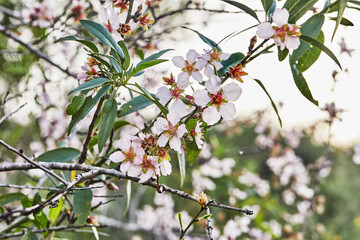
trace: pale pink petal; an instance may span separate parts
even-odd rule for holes
[[[201,58],[197,60],[194,66],[195,68],[200,70],[205,67],[208,63],[208,61],[206,59],[202,58]]]
[[[195,91],[193,96],[194,98],[195,103],[199,106],[203,106],[210,102],[211,100],[211,99],[208,94],[208,93],[209,92],[204,89],[200,89],[202,90],[197,90]]]
[[[120,166],[120,171],[124,173],[126,173],[128,170],[131,164],[130,161],[127,161],[123,162]]]
[[[195,141],[198,148],[198,149],[202,149],[204,143],[202,139],[201,135],[199,135],[195,137]]]
[[[207,108],[203,111],[203,119],[208,125],[212,125],[216,123],[220,120],[221,115],[220,114],[217,110],[215,106],[211,106]]]
[[[142,167],[140,166],[135,165],[131,164],[130,165],[127,172],[128,176],[135,177],[139,176],[142,172]]]
[[[195,51],[196,50],[190,49],[192,50],[189,50],[186,56],[187,59],[190,64],[194,63],[199,56],[200,58],[200,54]]]
[[[192,77],[200,83],[202,82],[203,78],[202,74],[198,71],[194,71],[196,72],[192,72],[191,75]]]
[[[185,124],[181,124],[178,128],[176,133],[176,137],[177,136],[181,138],[187,131]]]
[[[211,75],[208,81],[206,81],[205,86],[208,91],[212,94],[216,94],[221,88],[221,80],[218,76],[214,75]]]
[[[178,99],[176,99],[171,106],[170,111],[175,111],[179,113],[177,114],[181,117],[182,117],[187,113],[187,109],[185,104],[184,104],[182,100]]]
[[[273,14],[273,18],[272,16],[273,21],[276,25],[280,27],[287,23],[289,18],[289,13],[287,9],[283,8],[284,9],[275,9],[274,13]]]
[[[282,42],[281,38],[277,37],[273,39],[275,40],[274,41],[277,46],[280,47],[280,50],[284,50],[285,48],[285,44],[286,43]]]
[[[164,106],[172,97],[170,90],[167,87],[163,86],[159,88],[157,94],[156,92],[156,97],[159,98],[160,101]]]
[[[151,169],[147,169],[147,172],[145,174],[141,174],[140,178],[138,182],[139,183],[143,183],[150,179],[153,175],[154,171]]]
[[[234,104],[230,102],[224,104],[222,104],[220,109],[220,113],[222,117],[226,120],[231,120],[235,117],[236,113],[236,108]]]
[[[204,70],[205,76],[210,77],[210,76],[216,74],[214,72],[214,68],[210,65],[207,65]]]
[[[172,166],[171,166],[170,162],[164,159],[164,161],[163,159],[160,165],[161,174],[164,176],[171,174],[172,170]]]
[[[169,135],[167,134],[163,134],[159,137],[158,141],[158,145],[161,147],[165,147],[169,139]]]
[[[178,87],[183,90],[189,86],[190,84],[190,83],[189,79],[178,79],[177,84]]]
[[[285,43],[284,43],[287,49],[297,49],[299,47],[300,43],[299,37],[293,37],[289,36],[285,38]]]
[[[131,142],[128,136],[126,135],[122,137],[121,137],[117,144],[120,149],[126,152],[130,150],[131,144]]]
[[[257,30],[256,34],[261,38],[264,39],[268,39],[272,37],[275,33],[276,32],[273,28],[269,22],[265,22],[263,23],[262,23],[257,26]]]
[[[178,152],[181,152],[181,141],[179,137],[175,136],[174,136],[170,139],[169,144],[170,148]]]
[[[223,87],[224,93],[224,97],[229,101],[234,101],[238,99],[240,97],[242,90],[238,84],[234,83],[229,83],[231,84],[228,84]]]
[[[119,151],[117,151],[115,152],[109,156],[109,159],[114,162],[117,163],[122,162],[125,158],[123,153]]]
[[[176,67],[183,68],[186,66],[185,61],[185,59],[181,56],[176,56],[172,58],[172,61]]]
[[[98,14],[98,17],[101,23],[103,24],[107,24],[108,22],[107,9],[103,7],[100,7]]]
[[[169,121],[173,126],[177,125],[180,120],[180,116],[178,112],[176,111],[169,111],[169,114],[168,112],[167,118]]]
[[[165,130],[168,130],[169,129],[169,125],[167,120],[161,117],[158,117],[154,124],[155,128],[159,131],[161,132]]]
[[[222,68],[223,66],[220,62],[216,61],[213,61],[213,65],[215,66],[216,70],[218,70]]]
[[[221,53],[219,56],[220,60],[227,60],[231,55],[232,54],[226,53]]]
[[[178,76],[178,82],[184,82],[189,81],[190,74],[187,72],[181,72]]]
[[[110,15],[109,19],[111,26],[112,24],[113,32],[116,32],[117,28],[118,30],[120,26],[119,18],[117,14],[115,12],[114,8],[111,7],[110,10]]]

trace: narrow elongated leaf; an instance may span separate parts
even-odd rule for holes
[[[196,143],[194,139],[192,142],[186,142],[186,157],[191,167],[194,164],[199,155],[201,151],[201,149],[198,149],[198,148]],[[188,131],[190,131],[196,128],[197,120],[195,119],[191,119],[187,122],[186,127]]]
[[[276,105],[272,99],[270,95],[261,81],[257,79],[254,79],[264,91],[268,97],[271,102],[271,104],[277,116],[279,121],[280,127],[282,127],[282,121],[277,108]]]
[[[347,2],[355,4],[360,6],[360,1],[354,0],[350,0]]]
[[[140,84],[135,83],[135,86],[143,92],[145,97],[151,101],[166,115],[167,115],[168,111],[160,102],[156,97],[157,96],[153,95],[150,93],[144,88],[139,85]]]
[[[130,125],[131,125],[128,121],[122,120],[118,120],[114,122],[114,124],[113,128],[114,132],[120,129],[125,126]]]
[[[272,5],[274,1],[275,0],[261,0],[265,13],[269,13],[268,12]]]
[[[245,57],[245,55],[244,54],[240,52],[238,52],[231,54],[231,56],[226,60],[224,60],[220,63],[224,66],[218,71],[218,75],[221,76],[222,76],[226,73],[225,72],[229,70],[229,67],[233,67],[237,64],[241,62]]]
[[[333,59],[336,64],[342,69],[341,65],[337,58],[332,52],[330,49],[329,49],[323,44],[315,39],[312,38],[304,35],[303,35],[299,38],[304,41],[318,48],[325,53],[332,59]]]
[[[22,240],[38,240],[38,238],[35,233],[31,232],[32,231],[27,231],[22,238]]]
[[[120,66],[116,61],[112,60],[110,60],[111,64],[118,73],[122,73],[121,67]]]
[[[22,200],[23,198],[27,198],[26,195],[23,194],[19,192],[15,193],[11,193],[3,195],[0,196],[0,206],[3,206],[11,202],[18,201]]]
[[[119,41],[118,44],[120,46],[124,53],[125,54],[125,58],[123,64],[122,62],[123,66],[124,71],[125,71],[129,68],[130,64],[130,56],[127,48],[124,42],[123,41]]]
[[[97,47],[95,44],[89,41],[85,40],[78,39],[76,36],[69,36],[61,38],[54,42],[57,43],[63,41],[76,41],[81,43],[89,48],[94,52],[99,52],[98,48]]]
[[[279,61],[283,61],[287,56],[289,53],[289,51],[286,47],[284,50],[280,50],[280,47],[278,47],[278,57]]]
[[[106,28],[99,24],[89,20],[80,20],[80,23],[95,36],[101,41],[105,44],[115,49],[118,54],[119,54],[121,58],[125,58],[124,55],[124,54],[119,46],[108,31],[107,30]]]
[[[55,224],[57,219],[59,215],[62,210],[63,205],[63,201],[62,198],[60,198],[58,204],[57,202],[57,207],[54,207],[50,208],[48,216],[48,220],[50,221],[51,225],[54,225]]]
[[[334,37],[338,27],[342,19],[346,6],[348,2],[348,0],[339,0],[339,8],[337,17],[336,22],[335,28],[332,36],[332,41]]]
[[[181,153],[177,152],[177,156],[179,165],[180,177],[180,187],[184,186],[183,185],[186,173],[186,167],[185,156],[182,146],[181,149]]]
[[[39,210],[41,211],[35,212],[33,213],[35,220],[34,218],[34,223],[37,227],[38,229],[42,229],[46,228],[47,224],[48,224],[48,220],[46,216],[43,212],[43,211]]]
[[[296,64],[291,64],[290,62],[290,65],[294,80],[297,87],[304,97],[305,97],[311,102],[317,106],[318,106],[318,101],[316,101],[313,97],[306,81],[302,74],[299,70]]]
[[[126,103],[122,105],[119,111],[118,116],[119,118],[127,115],[134,112],[142,109],[154,103],[142,95],[139,95]]]
[[[319,57],[321,53],[321,50],[315,47],[311,47],[298,59],[297,63],[298,69],[302,72],[306,71]],[[322,30],[316,39],[316,40],[322,43],[324,43],[324,35]]]
[[[68,130],[68,136],[72,130],[80,120],[82,120],[91,110],[104,95],[110,90],[111,86],[110,84],[106,84],[98,91],[94,98],[93,98],[90,96],[88,96],[85,100],[83,104],[76,114],[72,116],[71,122],[70,122]]]
[[[301,34],[304,35],[312,37],[312,38],[316,38],[319,34],[323,25],[324,21],[324,16],[319,14],[316,14],[308,19],[301,27]],[[310,47],[311,46],[307,43],[303,41],[301,41],[301,43],[299,47],[295,50],[293,52],[290,58],[291,63],[295,63]]]
[[[109,137],[111,133],[111,131],[113,127],[117,112],[117,103],[115,99],[112,98],[107,101],[106,102],[102,110],[100,126],[98,136],[98,142],[99,152],[101,152],[106,141]]]
[[[199,32],[193,29],[183,26],[183,28],[190,30],[196,33],[201,39],[202,40],[212,48],[210,49],[216,48],[218,52],[222,51],[221,49],[216,42],[208,38]]]
[[[178,212],[178,218],[180,226],[180,229],[183,230],[184,229],[183,224],[182,217],[182,213],[180,212]]]
[[[227,0],[221,0],[232,5],[242,10],[246,13],[253,17],[254,18],[259,22],[260,22],[255,11],[247,6],[239,2]]]
[[[153,66],[159,64],[163,62],[167,61],[169,60],[163,59],[156,59],[158,60],[153,60],[145,62],[144,62],[141,64],[137,66],[136,71],[136,72],[140,72],[140,71]]]
[[[77,217],[77,223],[81,225],[81,224],[85,224],[88,217],[90,213],[91,207],[91,203],[93,196],[92,192],[90,189],[86,189],[88,190],[75,191],[73,201],[73,210]]]
[[[149,62],[155,60],[156,60],[164,54],[169,51],[174,50],[172,49],[166,49],[164,50],[163,50],[157,53],[151,55],[138,63],[136,67],[137,68],[144,63]]]
[[[82,91],[95,88],[96,87],[100,86],[105,83],[109,81],[109,79],[103,78],[96,78],[82,84],[76,88],[72,90],[67,94],[70,95],[73,93],[80,91]]]
[[[80,154],[79,150],[72,148],[59,148],[57,149],[51,150],[46,152],[42,154],[36,158],[38,161],[45,162],[67,162],[76,158],[80,155]]]
[[[67,106],[66,110],[66,114],[69,115],[74,115],[81,107],[85,100],[86,96],[86,95],[88,91],[86,91],[82,92],[77,96],[73,97],[73,98],[70,104]]]
[[[287,0],[284,5],[284,8],[288,9],[289,13],[289,18],[288,22],[293,24],[302,17],[305,13],[311,9],[318,0]]]
[[[341,25],[348,26],[354,26],[354,25],[351,21],[344,17],[343,16],[340,22]],[[333,17],[331,18],[330,19],[330,20],[337,21],[337,18]]]

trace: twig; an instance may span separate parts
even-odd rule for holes
[[[0,12],[4,13],[4,14],[16,19],[21,20],[22,20],[22,19],[21,15],[17,12],[10,9],[6,8],[2,6],[0,6]]]
[[[61,188],[43,187],[38,187],[23,185],[25,186],[20,185],[6,184],[0,184],[0,187],[14,188],[17,189],[29,189],[40,190],[55,191],[64,190]],[[73,190],[85,190],[90,189],[101,188],[104,186],[95,186],[91,187],[75,188],[70,189]]]
[[[51,171],[39,164],[35,162],[21,152],[20,152],[16,149],[12,147],[0,139],[0,144],[4,146],[9,150],[15,153],[20,156],[28,162],[34,166],[42,170],[50,175],[54,177],[64,184],[66,187],[68,184],[68,182],[59,176],[55,173]]]
[[[86,165],[73,163],[65,163],[51,162],[47,163],[43,162],[45,163],[40,163],[41,165],[50,169],[63,170],[72,171],[70,170],[89,171],[97,171],[97,175],[107,175],[116,177],[122,179],[128,179],[135,182],[139,181],[139,177],[131,177],[121,172],[112,169],[108,169]],[[21,170],[26,170],[36,168],[32,165],[27,163],[14,163],[10,164],[4,164],[0,165],[0,172],[4,171]],[[197,202],[197,199],[193,196],[177,189],[172,188],[164,185],[160,185],[162,191],[165,191],[186,199]],[[252,215],[253,211],[246,209],[242,209],[230,206],[223,204],[210,200],[207,206],[211,206],[244,213],[248,215]],[[141,184],[157,189],[157,183],[150,180]]]
[[[92,136],[92,132],[98,115],[100,111],[102,105],[105,99],[105,96],[101,98],[98,104],[97,108],[95,112],[91,123],[89,126],[87,137],[83,145],[83,149],[81,153],[80,157],[78,161],[79,164],[81,164],[85,162],[87,155],[88,146],[90,142]]]
[[[0,113],[1,113],[3,109],[6,102],[7,102],[7,98],[9,94],[9,91],[7,91],[1,104],[0,105]]]
[[[71,72],[67,69],[62,68],[61,66],[55,63],[47,56],[42,52],[37,49],[36,49],[31,45],[22,41],[22,40],[12,33],[2,25],[0,25],[0,32],[2,32],[7,37],[12,39],[26,48],[31,52],[34,53],[37,57],[42,59],[46,61],[52,65],[59,69],[68,75],[72,77],[76,78],[76,74],[75,74]]]
[[[20,232],[8,234],[0,235],[0,239],[4,239],[9,238],[21,236],[26,234],[27,231],[31,231],[33,233],[40,233],[56,231],[63,231],[69,229],[75,229],[86,228],[90,227],[103,228],[107,227],[107,225],[96,225],[87,224],[83,225],[77,225],[60,226],[47,228],[38,230],[39,229],[28,230],[24,230]]]
[[[93,197],[102,198],[109,198],[113,197],[116,198],[120,197],[124,197],[124,195],[120,194],[116,195],[93,195]]]
[[[105,202],[100,201],[98,204],[91,208],[91,211],[93,211],[100,206],[103,205],[107,204],[111,202],[115,201],[115,199],[110,199],[112,200],[109,200]]]
[[[10,117],[17,112],[27,104],[28,103],[26,103],[22,105],[14,111],[7,114],[0,119],[0,124],[8,118]]]
[[[212,225],[211,219],[210,217],[206,219],[207,226],[206,227],[209,239],[212,240],[213,240],[212,233],[213,228]],[[210,210],[207,206],[206,209],[206,214],[208,215],[212,214],[210,212]]]

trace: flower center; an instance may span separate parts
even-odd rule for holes
[[[174,98],[178,99],[182,93],[183,92],[185,91],[176,86],[172,91],[171,89],[171,94]]]
[[[128,152],[124,152],[123,150],[123,154],[125,155],[125,161],[133,161],[133,160],[136,155],[133,148],[131,146]]]
[[[194,66],[195,62],[192,64],[190,64],[186,59],[185,62],[186,66],[182,69],[182,71],[187,72],[190,74],[194,71],[196,70]]]
[[[213,100],[211,100],[214,105],[217,106],[221,105],[223,103],[224,97],[223,97],[221,92],[219,92],[217,93],[213,95],[212,95],[211,99]]]

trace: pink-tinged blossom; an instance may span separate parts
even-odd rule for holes
[[[166,119],[161,117],[158,117],[154,124],[156,130],[160,132],[161,134],[158,140],[158,145],[161,147],[165,147],[168,142],[171,149],[172,149],[179,152],[181,151],[181,138],[187,131],[185,124],[183,124],[179,125],[180,117],[178,113],[174,111],[170,111]]]
[[[96,59],[92,58],[88,58],[87,61],[87,63],[80,68],[85,72],[83,72],[77,75],[77,79],[79,82],[79,84],[83,84],[85,81],[89,81],[90,80],[94,77],[98,75],[99,68],[98,67],[99,62]]]
[[[220,78],[214,75],[212,75],[208,81],[206,81],[205,85],[206,89],[198,90],[194,91],[194,99],[196,104],[200,106],[207,106],[203,112],[203,119],[208,125],[212,125],[219,121],[221,116],[226,120],[231,120],[235,117],[236,113],[236,109],[234,104],[228,101],[235,101],[240,97],[242,89],[235,83],[226,84],[223,88],[222,86]]]
[[[123,39],[121,35],[118,31],[120,28],[121,27],[119,17],[120,19],[120,16],[116,14],[116,13],[112,5],[108,5],[100,7],[98,17],[100,21],[113,36],[115,39],[116,40],[118,41]],[[123,17],[126,15],[122,14]]]
[[[202,148],[204,144],[203,138],[204,139],[202,130],[200,126],[201,126],[201,123],[198,121],[196,124],[195,128],[194,129],[190,131],[190,135],[194,137],[196,144],[198,148],[198,149],[202,149]]]
[[[214,49],[212,51],[208,51],[199,58],[196,64],[196,66],[200,69],[205,68],[204,71],[205,74],[208,78],[210,75],[214,75],[214,71],[213,66],[217,71],[219,70],[223,67],[221,63],[222,60],[227,60],[230,56],[230,54],[226,53],[218,52],[216,48],[212,48]]]
[[[184,82],[189,79],[190,75],[191,76],[196,80],[199,82],[202,82],[203,75],[198,71],[202,68],[199,66],[197,66],[197,62],[196,61],[199,56],[200,58],[200,54],[198,54],[195,50],[191,49],[192,50],[189,50],[186,56],[186,60],[181,56],[176,56],[172,58],[172,62],[173,62],[175,66],[181,68],[182,72],[178,76],[178,81]]]
[[[45,0],[41,2],[35,2],[31,5],[26,3],[27,6],[28,4],[28,8],[23,10],[22,13],[23,18],[25,23],[29,23],[33,26],[37,26],[43,28],[49,27],[54,19],[54,11],[50,4],[51,4],[51,2],[47,0]]]
[[[264,22],[258,25],[256,34],[261,38],[265,39],[274,38],[275,44],[280,47],[281,50],[287,49],[297,49],[300,44],[299,36],[301,35],[300,31],[300,27],[294,24],[287,23],[289,18],[289,14],[288,10],[284,8],[285,9],[275,9],[273,16],[273,22],[278,26],[273,26],[268,22]]]
[[[85,9],[87,9],[90,5],[89,3],[84,0],[75,0],[73,2],[72,0],[71,10],[72,16],[73,16],[75,21],[78,21],[84,18],[85,12],[84,14]]]
[[[186,106],[181,99],[184,98],[183,93],[185,90],[190,84],[189,80],[187,79],[185,80],[178,80],[175,84],[175,82],[172,84],[170,89],[164,86],[160,87],[157,92],[156,95],[159,99],[162,104],[165,105],[172,99],[175,99],[172,105],[171,106],[170,111],[177,111],[181,117],[182,116],[186,113],[186,109],[187,110]]]
[[[158,157],[156,156],[151,156],[147,154],[146,154],[144,150],[140,148],[138,148],[138,150],[133,162],[134,163],[129,166],[129,168],[127,172],[128,175],[134,177],[139,177],[139,183],[143,183],[150,179],[150,178],[159,174],[159,168]]]
[[[160,170],[162,175],[165,176],[171,174],[172,170],[172,167],[170,162],[171,158],[167,151],[167,148],[159,147],[157,147],[155,155],[158,157],[158,161],[160,164]]]
[[[120,168],[121,172],[125,173],[129,171],[130,166],[134,161],[135,157],[139,154],[139,150],[142,150],[140,145],[139,142],[138,138],[134,137],[130,135],[125,135],[116,144],[120,150],[115,152],[109,156],[110,160],[116,163],[123,162],[120,166]]]

